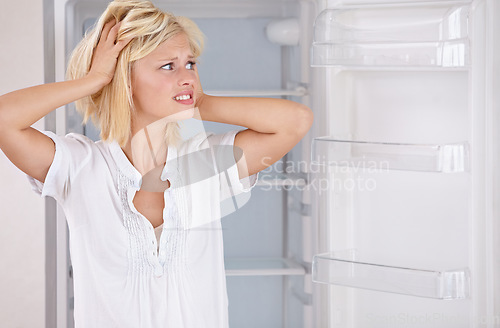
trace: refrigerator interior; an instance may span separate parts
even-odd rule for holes
[[[498,7],[491,1],[383,1],[333,1],[321,9],[315,20],[311,62],[317,86],[324,85],[324,90],[314,90],[317,99],[324,92],[323,103],[317,105],[325,108],[325,123],[316,132],[312,147],[313,181],[317,181],[313,216],[317,221],[320,253],[313,259],[314,300],[317,327],[492,327],[500,324],[494,288],[498,270],[498,242],[494,233],[498,216],[492,191],[498,187],[492,155],[496,141],[492,135],[494,96],[490,86],[491,72],[499,63],[492,55],[492,17],[498,17]]]
[[[259,173],[259,184],[252,190],[250,200],[236,212],[223,217],[224,252],[229,302],[229,318],[231,327],[308,327],[312,325],[312,319],[307,309],[311,304],[311,294],[304,291],[312,285],[310,272],[312,253],[303,256],[303,217],[306,218],[306,231],[312,231],[308,227],[311,223],[301,206],[304,192],[295,187],[305,185],[305,174],[291,163],[309,157],[310,140],[304,140],[282,159],[269,168]],[[265,32],[269,24],[292,18],[312,26],[314,4],[282,1],[269,2],[249,1],[223,3],[207,1],[202,3],[184,2],[152,1],[161,9],[193,19],[206,36],[205,48],[198,65],[202,86],[206,94],[227,96],[276,97],[307,103],[308,99],[305,88],[310,67],[308,55],[311,29],[301,29],[299,45],[285,45],[271,42]],[[106,6],[106,1],[69,1],[66,5],[66,57]],[[201,125],[193,119],[181,123],[181,134],[186,138],[204,130],[220,133],[243,127],[204,121]],[[95,140],[99,140],[99,132],[91,123],[82,128],[81,118],[70,104],[67,109],[66,120],[66,132],[80,132]],[[286,165],[298,170],[285,172]],[[308,236],[304,243],[310,243]],[[68,293],[72,297],[71,287]]]

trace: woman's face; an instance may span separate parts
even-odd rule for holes
[[[184,33],[180,33],[162,43],[152,52],[134,63],[131,72],[131,90],[136,112],[135,121],[140,125],[148,124],[165,117],[193,108],[196,101],[195,97],[199,88],[199,81],[195,63],[196,58],[192,54],[187,37]]]

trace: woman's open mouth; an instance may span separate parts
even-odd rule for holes
[[[194,101],[191,94],[183,94],[181,95],[175,96],[173,99],[179,103],[186,105],[191,105],[195,102]]]

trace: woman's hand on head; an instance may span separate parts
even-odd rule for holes
[[[197,77],[196,84],[195,104],[195,108],[199,108],[200,107],[204,97],[206,97],[206,96],[203,91],[200,80],[197,68],[197,66],[195,66],[196,76]]]
[[[99,41],[93,53],[90,70],[87,76],[95,78],[99,80],[103,87],[111,82],[114,76],[118,57],[122,49],[130,42],[131,38],[122,40],[116,42],[117,37],[120,24],[113,19],[104,25]]]

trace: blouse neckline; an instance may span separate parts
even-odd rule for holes
[[[141,173],[137,170],[129,160],[121,148],[117,141],[112,141],[110,144],[110,151],[113,158],[117,164],[118,168],[131,180],[136,188],[140,188],[142,181],[142,177]],[[162,173],[162,177],[174,178],[178,174],[177,165],[177,161],[172,161],[177,158],[177,148],[169,144],[168,147],[166,162]]]

